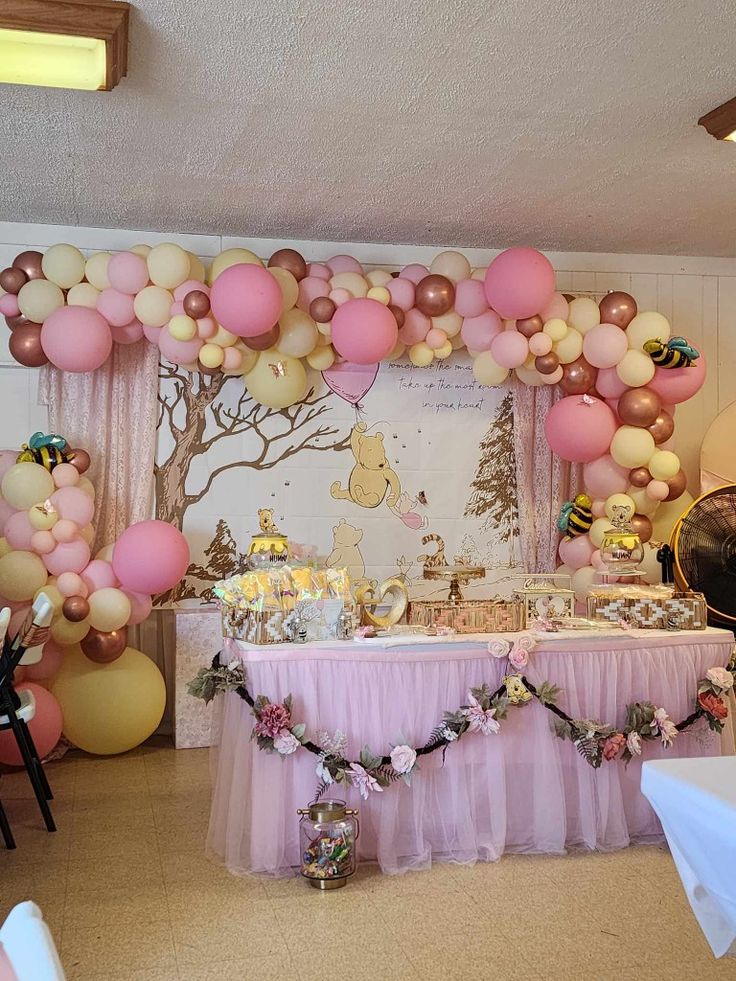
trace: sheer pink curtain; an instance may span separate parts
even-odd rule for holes
[[[572,495],[580,484],[580,467],[564,462],[550,452],[544,433],[544,421],[553,401],[562,396],[556,386],[528,386],[514,378],[513,385],[514,413],[514,439],[520,532],[521,554],[525,572],[551,572],[559,563],[556,552],[559,539],[556,522],[562,503]]]
[[[108,361],[95,372],[79,374],[62,372],[49,365],[42,370],[39,385],[39,402],[48,406],[50,431],[64,435],[71,445],[87,449],[92,459],[89,475],[96,488],[95,509],[96,549],[112,541],[129,525],[152,516],[154,482],[153,474],[156,439],[158,381],[158,349],[145,341],[132,345],[115,345]]]

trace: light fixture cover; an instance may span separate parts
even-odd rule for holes
[[[704,127],[708,133],[717,139],[736,142],[736,98],[734,98],[704,115],[698,120],[698,124]]]

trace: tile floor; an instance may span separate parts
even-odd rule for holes
[[[715,961],[689,909],[668,852],[662,848],[632,848],[614,854],[514,857],[472,867],[436,866],[429,872],[387,878],[368,866],[343,891],[321,894],[299,879],[271,881],[235,877],[204,859],[203,846],[208,816],[209,783],[207,750],[181,751],[160,744],[144,746],[121,758],[95,759],[74,753],[48,767],[59,833],[49,836],[43,830],[23,772],[1,777],[0,791],[19,843],[16,852],[0,851],[0,922],[14,904],[30,897],[41,906],[54,934],[70,981],[325,981],[390,981],[558,979],[573,981],[679,981],[736,978],[736,960]]]

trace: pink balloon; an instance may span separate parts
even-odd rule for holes
[[[143,338],[144,334],[144,329],[142,324],[136,318],[126,325],[111,327],[111,332],[114,343],[125,345],[134,344]]]
[[[53,534],[48,530],[39,530],[34,532],[31,537],[30,546],[31,550],[40,555],[49,554],[56,547],[57,541]]]
[[[344,272],[354,272],[363,275],[363,270],[362,266],[354,257],[347,255],[340,254],[330,258],[325,262],[333,275]]]
[[[601,500],[595,500],[592,504],[591,510],[594,517],[598,518],[604,516],[605,512],[605,501]]]
[[[211,288],[210,296],[212,311],[215,318],[224,328],[241,337],[255,337],[271,329],[276,323],[280,315],[283,303],[281,288],[273,275],[260,265],[242,263],[231,266],[220,274]]]
[[[19,453],[18,449],[4,449],[0,451],[0,483],[5,475],[16,463]]]
[[[6,317],[15,317],[20,314],[20,310],[16,294],[8,293],[0,296],[0,314]]]
[[[16,689],[19,693],[25,690],[32,692],[35,700],[35,713],[28,725],[39,756],[42,759],[52,751],[61,737],[63,719],[60,705],[54,695],[45,688],[32,682],[24,683],[18,685]],[[10,766],[23,766],[23,760],[12,730],[8,729],[0,733],[0,762]]]
[[[476,316],[464,318],[461,330],[461,338],[469,349],[476,352],[490,350],[492,341],[503,331],[503,323],[497,313],[491,310],[487,310]],[[479,280],[475,282],[482,286]]]
[[[112,337],[109,324],[99,312],[88,307],[71,305],[57,309],[44,321],[40,335],[43,351],[52,363],[61,370],[72,372],[86,372],[95,370],[103,364],[109,356],[112,348]]]
[[[668,485],[665,481],[653,480],[646,485],[646,494],[650,499],[658,501],[664,501],[669,494],[670,489]]]
[[[615,369],[615,367],[601,369],[598,373],[595,385],[598,392],[605,398],[619,398],[630,388],[619,377]]]
[[[68,519],[76,523],[81,529],[91,522],[94,512],[94,500],[79,487],[67,486],[57,490],[50,496],[50,502],[56,509],[62,519]]]
[[[58,672],[64,657],[64,649],[57,644],[53,639],[49,639],[44,645],[41,659],[34,664],[24,665],[25,673],[25,681],[45,681],[51,678]]]
[[[583,341],[583,355],[590,364],[601,369],[612,368],[620,362],[628,350],[627,336],[623,330],[615,325],[606,323],[602,323],[595,326],[585,334]]]
[[[82,578],[79,574],[75,573],[65,572],[58,576],[56,584],[59,591],[64,597],[77,596],[87,597],[89,591]]]
[[[490,349],[492,357],[500,366],[510,369],[520,367],[529,355],[529,344],[527,338],[517,330],[505,330],[495,336],[491,343]]]
[[[212,337],[217,333],[218,327],[216,321],[211,317],[205,317],[196,320],[198,337],[206,340]],[[229,348],[225,350],[231,350]]]
[[[224,349],[223,364],[222,366],[224,370],[229,371],[237,370],[241,366],[243,359],[242,352],[233,346],[231,346]]]
[[[686,401],[697,393],[704,383],[707,369],[705,357],[701,354],[696,362],[689,367],[669,369],[656,367],[654,378],[648,383],[647,387],[655,391],[661,398],[663,402],[677,404]]]
[[[174,300],[182,302],[189,292],[196,291],[202,292],[209,297],[210,295],[210,288],[205,284],[193,279],[189,279],[175,288],[173,291]]]
[[[113,587],[117,587],[119,583],[114,571],[111,563],[104,560],[94,559],[82,572],[81,579],[88,592],[92,593],[99,589]]]
[[[399,340],[407,346],[411,346],[425,340],[428,333],[431,328],[431,319],[424,314],[415,307],[405,313],[404,323],[398,333]]]
[[[360,365],[347,362],[339,362],[322,372],[322,376],[330,389],[336,394],[352,405],[357,405],[371,388],[377,376],[379,365]]]
[[[504,251],[491,262],[487,270],[485,280],[485,292],[489,305],[503,317],[509,319],[524,319],[534,316],[551,300],[555,291],[555,277],[553,267],[547,258],[535,248],[515,247]]]
[[[552,338],[547,334],[541,331],[529,337],[529,351],[536,356],[543,356],[551,352],[553,345]]]
[[[79,481],[80,477],[79,471],[70,463],[62,463],[53,468],[52,475],[53,481],[57,488],[59,488],[76,485]]]
[[[415,284],[412,280],[401,277],[397,277],[390,280],[386,285],[386,287],[391,295],[391,304],[399,307],[406,312],[410,310],[414,305],[415,299]]]
[[[550,300],[538,313],[545,324],[548,320],[555,319],[561,319],[567,321],[569,314],[569,303],[561,293],[555,292]]]
[[[163,328],[161,327],[151,327],[144,325],[143,328],[143,333],[147,340],[153,344],[159,347],[159,341]]]
[[[0,498],[0,534],[4,534],[4,528],[7,521],[12,515],[16,513],[16,509],[12,508],[3,498]],[[3,479],[0,475],[0,481]]]
[[[600,499],[604,501],[614,493],[624,493],[629,485],[629,469],[619,466],[610,455],[606,454],[585,464],[583,471],[583,483],[586,490],[593,498]]]
[[[564,460],[571,462],[587,462],[592,461],[606,453],[617,428],[615,415],[603,401],[585,396],[568,396],[555,403],[548,412],[545,422],[545,433],[550,449]]]
[[[68,543],[73,541],[79,533],[79,527],[74,521],[67,519],[61,519],[55,524],[51,530],[51,534],[55,541],[61,543]]]
[[[178,315],[182,315],[185,313],[182,301],[173,301],[169,309],[169,313],[170,317]]]
[[[332,300],[336,307],[340,306],[352,299],[353,299],[353,295],[345,288],[340,287],[331,290],[328,297]]]
[[[559,545],[559,555],[563,563],[569,565],[574,571],[590,564],[590,560],[595,548],[587,534],[569,538],[564,538]]]
[[[151,596],[147,594],[134,592],[127,590],[123,590],[131,604],[131,614],[127,625],[136,625],[144,621],[150,615],[152,608],[152,601]]]
[[[455,288],[455,296],[454,309],[462,318],[474,318],[479,316],[489,309],[483,282],[479,280],[469,278],[458,282]]]
[[[308,277],[315,277],[327,281],[334,275],[326,264],[312,262],[307,264],[307,271]]]
[[[58,576],[65,572],[72,572],[79,573],[88,565],[90,558],[90,550],[86,541],[80,537],[68,543],[59,543],[52,552],[43,556],[43,561],[50,574]]]
[[[603,571],[606,567],[601,555],[600,549],[595,549],[591,557],[590,563],[596,570]]]
[[[164,521],[149,520],[132,525],[124,531],[114,546],[112,562],[113,568],[124,589],[142,593],[155,594],[166,591],[178,583],[187,571],[190,559],[189,548],[186,540],[180,531]]]
[[[400,278],[409,280],[416,285],[425,277],[429,274],[429,269],[421,264],[415,263],[405,266],[400,272]]]
[[[347,360],[358,364],[367,365],[376,363],[389,354],[396,345],[398,338],[397,322],[389,309],[377,300],[366,298],[355,298],[337,308],[332,320],[332,342],[336,351]]]
[[[200,350],[204,343],[201,338],[197,337],[187,341],[174,339],[166,328],[162,328],[158,339],[160,352],[165,359],[175,364],[189,364],[196,361]]]
[[[329,295],[330,291],[329,283],[325,279],[310,275],[300,281],[298,287],[298,293],[297,306],[303,311],[308,313],[311,302],[318,297],[325,297]]]
[[[128,252],[122,252],[114,255],[110,258],[107,268],[107,277],[111,287],[120,292],[126,294],[135,295],[147,286],[149,279],[147,264],[145,259],[136,253]]]
[[[110,287],[103,290],[97,298],[97,310],[108,322],[111,327],[122,327],[135,319],[134,304],[133,296]]]
[[[26,551],[31,550],[31,540],[35,530],[29,522],[27,511],[17,511],[8,518],[5,524],[4,531],[4,535],[12,549]]]

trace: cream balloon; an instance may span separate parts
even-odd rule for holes
[[[138,244],[129,248],[128,251],[132,252],[146,259],[152,249],[151,245],[143,244]]]
[[[653,379],[655,371],[655,366],[650,357],[637,349],[629,349],[616,367],[617,375],[623,383],[632,387],[642,387]]]
[[[198,329],[196,320],[185,314],[177,314],[172,317],[168,324],[168,330],[172,337],[181,341],[187,341],[192,339],[197,336]]]
[[[452,338],[458,336],[461,330],[463,322],[463,318],[452,309],[446,313],[432,318],[432,327],[444,331],[448,338]]]
[[[220,325],[218,325],[218,331],[210,338],[210,342],[224,348],[236,345],[240,340],[239,336],[227,330]]]
[[[95,496],[95,489],[93,483],[84,475],[80,477],[80,478],[76,486],[83,491],[94,500]]]
[[[28,511],[28,516],[29,522],[34,529],[46,531],[52,529],[59,519],[58,512],[52,507],[47,508],[44,504],[40,504],[31,507]]]
[[[0,558],[0,595],[12,602],[31,600],[38,589],[45,585],[48,578],[48,574],[43,562],[36,554],[28,551],[13,551]]]
[[[434,353],[430,347],[423,341],[414,345],[409,348],[409,358],[412,364],[418,367],[427,367],[434,361]]]
[[[627,340],[630,348],[642,351],[646,341],[656,339],[665,342],[671,337],[671,327],[669,321],[662,314],[652,311],[645,311],[640,313],[631,321],[626,329]]]
[[[673,451],[660,450],[656,450],[648,462],[647,467],[652,476],[656,480],[667,481],[673,478],[679,471],[681,467],[681,463],[679,457]]]
[[[345,289],[355,298],[361,298],[366,296],[368,291],[369,285],[363,276],[355,272],[343,272],[335,274],[328,282],[332,290],[339,289]]]
[[[589,537],[592,544],[597,548],[601,547],[605,533],[611,528],[611,520],[605,516],[594,520],[589,531]]]
[[[397,341],[397,343],[393,350],[389,354],[386,360],[391,361],[396,361],[403,357],[406,352],[406,345],[401,342],[402,341]]]
[[[254,264],[263,266],[263,262],[256,254],[249,250],[242,248],[231,248],[225,250],[218,255],[213,261],[208,274],[208,284],[211,285],[222,272],[234,265],[241,264]]]
[[[13,549],[4,537],[0,537],[0,557],[8,554],[13,551]]]
[[[568,364],[578,359],[582,353],[583,347],[583,336],[577,329],[571,328],[563,338],[554,344],[554,351],[557,355],[561,364]]]
[[[206,273],[204,264],[200,258],[192,253],[188,252],[190,263],[187,279],[199,282],[205,282]]]
[[[589,297],[578,297],[570,301],[567,322],[569,326],[575,329],[584,335],[591,329],[601,322],[600,315],[600,311],[597,303]]]
[[[631,486],[627,492],[633,501],[635,506],[636,513],[652,516],[657,510],[659,506],[659,502],[651,498],[646,492],[646,488],[638,488]]]
[[[370,286],[373,287],[385,286],[392,281],[393,278],[387,270],[379,268],[371,271],[366,274],[365,277]]]
[[[679,498],[670,502],[661,502],[653,523],[653,537],[661,541],[669,542],[676,523],[679,519],[692,504],[695,498],[686,490]]]
[[[553,342],[559,342],[563,340],[568,333],[568,325],[564,320],[557,318],[553,318],[545,323],[543,327],[543,332],[551,338]]]
[[[515,369],[515,374],[523,384],[534,387],[538,387],[544,385],[544,379],[534,368],[524,365]]]
[[[447,339],[443,345],[433,350],[435,359],[440,360],[445,360],[453,353],[453,346],[450,339]]]
[[[584,566],[573,573],[571,586],[575,592],[575,598],[579,601],[585,601],[596,579],[597,571],[593,566]]]
[[[70,306],[82,306],[96,309],[98,298],[101,292],[95,286],[88,282],[83,282],[72,287],[67,294],[67,304]]]
[[[493,358],[490,351],[483,351],[474,358],[473,365],[473,374],[475,378],[480,384],[488,386],[497,386],[504,382],[508,377],[509,373],[509,369],[498,364]]]
[[[307,356],[306,360],[310,367],[318,371],[324,371],[330,368],[334,364],[335,358],[335,354],[333,348],[329,345],[325,346],[320,346]]]
[[[107,273],[108,264],[112,256],[110,252],[103,251],[93,253],[87,260],[85,266],[85,276],[88,282],[98,290],[101,291],[110,287],[110,284]]]
[[[631,469],[646,466],[655,450],[655,445],[653,437],[649,431],[642,428],[624,425],[617,430],[611,442],[610,449],[610,454],[618,465]]]
[[[111,563],[114,549],[114,543],[103,546],[95,555],[95,559],[97,559]]]
[[[89,608],[88,623],[94,628],[102,632],[108,632],[121,629],[127,622],[131,614],[131,604],[129,598],[122,590],[112,587],[106,587],[93,591],[88,598]]]
[[[72,245],[60,243],[50,247],[42,257],[41,267],[45,277],[63,289],[68,289],[80,283],[85,278],[85,258],[79,249]]]
[[[154,285],[172,290],[186,281],[189,275],[191,260],[190,254],[177,244],[171,243],[162,243],[152,248],[146,259],[150,279]]]
[[[291,272],[281,267],[273,266],[268,268],[269,273],[275,278],[281,290],[282,296],[282,306],[281,315],[290,310],[297,304],[299,284]]]
[[[472,273],[470,278],[476,280],[484,281],[486,277],[487,271],[487,267],[478,267],[473,269]]]
[[[284,354],[297,358],[304,357],[312,352],[316,347],[318,338],[318,332],[316,324],[310,316],[298,307],[284,313],[279,321],[280,333],[276,348]]]
[[[625,515],[627,522],[637,511],[634,500],[627,494],[621,493],[616,493],[608,497],[605,502],[605,514],[612,522],[615,516],[623,515],[624,511],[629,513]]]
[[[41,324],[57,309],[64,306],[64,295],[59,285],[44,279],[35,279],[28,282],[23,285],[17,295],[17,301],[21,314],[33,322]]]
[[[4,475],[1,486],[2,496],[11,507],[21,510],[27,510],[39,502],[43,502],[53,494],[56,488],[51,474],[41,465],[31,462],[21,462],[13,465]],[[0,588],[0,595],[7,595],[2,593]]]
[[[447,250],[437,255],[432,262],[430,268],[430,273],[444,276],[455,283],[468,278],[471,276],[471,269],[470,264],[465,256],[457,251]]]
[[[284,354],[274,349],[269,349],[260,353],[254,366],[245,377],[245,385],[250,395],[258,402],[271,408],[280,409],[290,406],[301,400],[307,392],[307,376],[301,360]]]
[[[134,300],[134,311],[137,318],[144,326],[153,327],[161,327],[168,323],[170,316],[170,311],[173,300],[173,296],[168,290],[158,285],[152,285],[146,287],[137,294]]]
[[[564,372],[562,366],[558,365],[554,372],[546,375],[541,375],[543,384],[551,386],[557,384],[562,380]]]
[[[389,305],[392,299],[391,294],[388,289],[383,286],[370,286],[366,295],[368,298],[373,299],[385,305]]]

